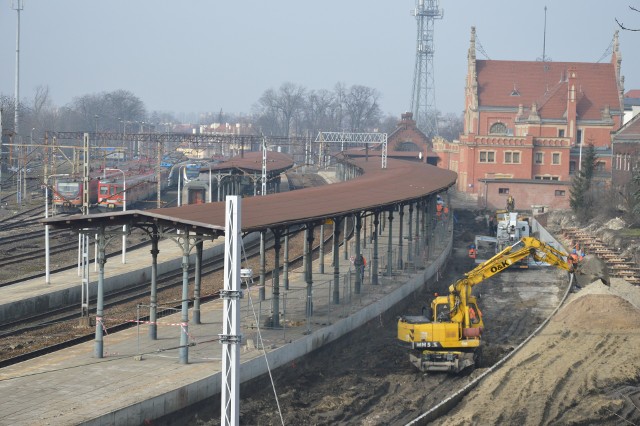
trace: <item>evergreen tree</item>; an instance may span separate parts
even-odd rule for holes
[[[630,191],[632,194],[632,200],[633,205],[631,211],[633,215],[634,215],[636,219],[640,216],[640,168],[634,167],[632,174],[632,180],[630,184]]]
[[[574,176],[572,182],[572,186],[570,190],[570,206],[580,221],[586,221],[592,217],[592,211],[590,208],[592,205],[593,197],[591,193],[591,186],[596,166],[596,157],[594,145],[589,144],[586,150],[583,154],[580,170]]]

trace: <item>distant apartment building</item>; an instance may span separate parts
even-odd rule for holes
[[[636,89],[630,90],[624,95],[624,123],[628,122],[634,117],[640,113],[640,89]]]
[[[458,141],[433,140],[433,148],[439,159],[439,166],[458,172],[457,189],[477,197],[479,207],[493,209],[505,207],[507,196],[512,195],[516,200],[516,208],[528,210],[537,205],[556,209],[569,209],[571,177],[578,170],[583,150],[589,143],[595,147],[597,156],[596,177],[599,185],[608,185],[611,176],[612,136],[621,126],[623,115],[623,79],[620,74],[621,59],[617,33],[614,37],[611,60],[606,63],[476,60],[475,28],[472,27],[465,90],[464,129]]]

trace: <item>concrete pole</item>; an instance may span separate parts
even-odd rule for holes
[[[105,249],[105,230],[103,225],[98,231],[98,257],[97,261],[99,265],[98,280],[96,314],[94,356],[97,358],[103,358],[103,328],[104,324],[103,320],[104,300],[104,266],[106,262]]]

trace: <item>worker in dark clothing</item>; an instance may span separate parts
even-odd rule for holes
[[[365,257],[361,254],[360,254],[355,258],[354,265],[361,277],[361,280],[364,281],[364,276],[366,265],[366,261]]]
[[[507,209],[509,212],[513,212],[515,209],[515,201],[514,199],[510,194],[507,199]]]

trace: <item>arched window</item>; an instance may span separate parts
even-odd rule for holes
[[[503,123],[497,122],[499,123],[494,123],[490,128],[489,133],[492,134],[507,134],[507,128],[505,124]]]
[[[409,152],[413,152],[420,151],[420,149],[414,142],[410,141],[403,141],[405,142],[401,142],[396,145],[396,150],[398,151]]]

